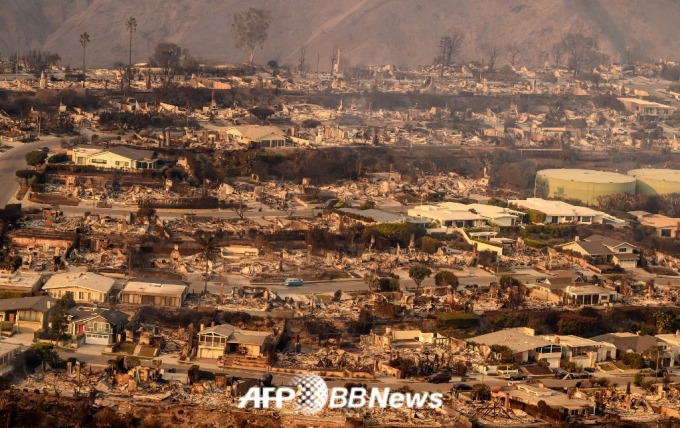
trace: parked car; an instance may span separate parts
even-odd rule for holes
[[[655,371],[654,374],[655,377],[663,377],[665,373],[667,373],[669,372],[667,368],[662,368],[660,369]]]
[[[469,391],[473,389],[473,388],[471,385],[463,383],[458,383],[454,385],[453,384],[453,389],[455,389],[461,391]]]
[[[554,377],[557,379],[562,379],[566,377],[569,373],[561,369],[553,369]]]
[[[303,281],[301,278],[288,278],[284,281],[284,285],[289,286],[302,286],[304,282]]]
[[[444,373],[438,373],[428,376],[426,376],[425,379],[427,382],[432,383],[438,384],[439,383],[448,383],[451,379],[451,375]]]
[[[525,380],[527,379],[527,375],[523,373],[513,373],[506,376],[505,375],[505,379],[510,380]]]
[[[592,367],[585,367],[583,370],[589,373],[593,373],[596,372],[596,369]]]

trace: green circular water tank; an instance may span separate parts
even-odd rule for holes
[[[634,177],[613,172],[579,169],[546,169],[537,172],[535,187],[537,197],[545,197],[563,199],[576,199],[588,205],[598,206],[598,197],[622,193],[635,194],[636,188],[636,181]]]
[[[649,168],[647,169],[637,169],[629,171],[627,174],[636,178],[636,194],[650,195],[676,193],[680,193],[680,170],[668,169],[657,169]]]

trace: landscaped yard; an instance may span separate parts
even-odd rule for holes
[[[599,368],[605,371],[610,371],[617,370],[617,368],[614,364],[610,363],[601,363],[597,366],[599,366]]]
[[[632,369],[628,366],[619,361],[614,361],[613,364],[618,368],[622,370],[629,370]]]
[[[146,346],[142,346],[140,350],[138,355],[141,357],[154,357],[156,347]]]
[[[124,353],[129,355],[133,355],[136,345],[133,343],[123,343],[119,348],[117,352],[120,353]]]

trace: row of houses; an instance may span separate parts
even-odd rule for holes
[[[510,208],[477,203],[465,204],[454,202],[445,202],[436,204],[416,206],[408,210],[408,216],[376,210],[369,210],[355,211],[363,217],[371,217],[380,222],[395,222],[402,221],[427,223],[432,228],[446,230],[460,228],[475,228],[488,225],[503,226],[518,226],[523,225],[527,210],[532,210],[542,213],[544,217],[543,224],[564,224],[568,223],[589,224],[604,224],[625,225],[625,221],[612,216],[606,213],[589,208],[573,205],[560,201],[547,200],[539,198],[531,198],[524,200],[509,200]]]
[[[164,282],[141,280],[131,280],[126,282],[119,294],[114,287],[116,279],[89,272],[71,272],[54,274],[42,285],[43,276],[32,272],[18,272],[11,274],[5,274],[0,280],[0,289],[30,293],[42,290],[52,297],[57,299],[62,297],[67,293],[71,293],[76,303],[83,303],[100,304],[118,302],[123,304],[171,307],[181,307],[188,292],[188,286],[181,283]]]
[[[109,303],[116,297],[114,290],[116,279],[90,272],[68,272],[53,274],[41,289],[54,298],[60,298],[70,292],[77,303],[90,303],[94,304]],[[188,292],[188,285],[181,283],[163,282],[144,280],[129,280],[125,284],[117,299],[121,304],[158,306],[169,307],[181,307]]]
[[[680,331],[673,334],[643,335],[625,332],[610,333],[590,338],[584,338],[572,335],[536,335],[533,329],[525,327],[505,329],[467,339],[468,346],[479,351],[484,356],[493,360],[495,351],[500,349],[496,346],[507,347],[512,351],[514,363],[520,364],[525,362],[545,360],[551,368],[559,368],[562,359],[573,363],[580,368],[594,367],[598,363],[619,358],[624,354],[633,352],[641,354],[650,349],[657,349],[660,367],[674,367],[680,363]]]
[[[116,309],[93,306],[78,305],[67,311],[68,327],[67,332],[81,344],[110,345],[121,341],[128,325],[129,317],[128,313]],[[223,324],[200,330],[198,334],[198,357],[218,359],[225,355],[231,354],[261,357],[274,339],[274,334],[270,332],[245,330],[229,324]],[[50,327],[50,316],[55,307],[56,301],[52,296],[35,296],[23,298],[4,299],[0,300],[0,333],[7,336],[17,332],[25,333],[46,330]],[[0,343],[0,373],[16,356],[21,347],[13,345],[8,347]]]
[[[113,309],[93,307],[76,306],[68,311],[68,333],[75,336],[82,334],[85,343],[108,345],[114,343],[122,332],[127,323],[129,317],[126,313]],[[50,323],[50,315],[54,309],[57,300],[50,296],[34,296],[32,297],[4,299],[0,299],[0,323],[2,327],[1,334],[8,335],[19,333],[36,332],[49,329]]]

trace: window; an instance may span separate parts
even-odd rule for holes
[[[619,253],[625,253],[627,252],[627,248],[623,247],[624,248],[619,248]]]
[[[84,300],[85,296],[85,293],[83,292],[78,292],[78,300]]]
[[[660,236],[665,237],[671,237],[671,229],[661,229],[661,231]]]
[[[105,165],[107,164],[107,160],[103,159],[92,159],[89,161],[93,164],[98,164]]]
[[[27,311],[19,311],[18,314],[18,320],[23,321],[28,321],[37,322],[41,321],[42,314],[39,312],[31,310]]]
[[[107,332],[111,331],[111,329],[110,324],[109,324],[105,322],[94,322],[93,325],[93,331],[102,332]]]

